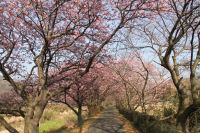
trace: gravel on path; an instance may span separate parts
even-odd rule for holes
[[[87,133],[126,133],[123,130],[123,125],[121,124],[119,119],[117,115],[114,110],[114,107],[108,107],[102,115],[89,127],[88,131],[84,132]]]

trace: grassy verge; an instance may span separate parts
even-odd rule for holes
[[[132,122],[132,123],[137,129],[138,130],[143,133],[179,133],[175,125],[165,122],[158,120],[153,116],[152,116],[142,113],[134,111],[125,110],[125,109],[118,108],[119,112],[126,118],[130,121]]]
[[[63,120],[54,120],[48,121],[40,125],[39,131],[40,133],[44,133],[48,132],[52,130],[57,130],[65,126],[66,125],[66,121],[62,119]]]
[[[120,114],[118,110],[116,109],[115,111],[123,126],[123,130],[127,133],[140,133],[133,125],[132,123],[121,114]]]
[[[39,132],[42,133],[80,133],[80,129],[83,133],[86,131],[87,131],[91,124],[98,118],[100,114],[96,115],[97,116],[89,117],[88,119],[88,112],[86,107],[84,107],[83,116],[84,120],[85,119],[81,127],[78,127],[77,124],[77,117],[74,113],[74,112],[64,105],[60,104],[49,104],[45,109],[41,119],[40,121]],[[18,129],[22,133],[24,129],[23,124],[24,126],[24,120],[22,119],[18,120],[18,118],[13,117],[11,122],[14,123],[11,125]],[[1,128],[0,131],[6,131],[2,126],[2,130]],[[12,118],[7,118],[10,119]]]
[[[52,133],[85,133],[92,124],[99,118],[102,113],[101,111],[100,113],[99,113],[96,115],[88,118],[84,120],[82,125],[79,127],[77,126],[73,128],[64,130],[63,129],[61,130],[66,132],[57,132],[59,131],[51,132]]]
[[[57,108],[55,113],[54,109],[55,111],[55,105],[52,110],[52,107],[48,107],[46,111],[45,111],[41,120],[42,123],[40,125],[40,133],[82,133],[86,132],[91,125],[92,124],[96,121],[97,117],[98,119],[100,115],[100,113],[96,115],[91,117],[87,117],[88,115],[86,111],[83,112],[83,118],[85,119],[82,124],[81,127],[78,126],[76,120],[77,122],[77,117],[73,112],[69,110],[66,112],[58,113],[57,110],[60,110],[58,109]],[[55,116],[57,116],[58,120],[55,119]],[[62,116],[59,116],[60,115]],[[51,118],[52,117],[54,118]],[[63,119],[60,119],[61,118]]]
[[[47,106],[40,121],[40,125],[39,129],[40,133],[66,133],[77,126],[77,117],[75,113],[64,105],[60,104],[54,104]],[[83,111],[83,118],[87,118],[87,111]]]

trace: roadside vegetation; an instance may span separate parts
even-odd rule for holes
[[[41,133],[72,133],[78,133],[80,129],[79,125],[78,127],[77,115],[69,108],[65,106],[67,105],[54,103],[49,103],[45,109],[42,118],[41,116],[39,131]],[[23,132],[24,128],[23,123],[24,125],[24,121],[23,118],[19,117],[13,117],[5,116],[5,119],[9,121],[8,122],[20,132]],[[88,111],[86,107],[83,107],[83,112],[82,116],[83,118],[83,122],[81,126],[85,131],[97,117],[98,113],[94,116],[92,117],[88,117]],[[3,126],[0,126],[0,133],[8,133]]]
[[[132,122],[139,131],[147,133],[165,133],[175,132],[186,133],[200,132],[200,20],[200,0],[0,0],[0,130],[4,129],[12,133],[20,133],[63,132],[78,128],[82,130],[83,125],[91,118],[97,115],[106,107],[110,105],[116,105],[120,113]]]

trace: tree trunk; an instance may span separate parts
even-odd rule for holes
[[[25,124],[24,133],[39,133],[39,121],[36,120],[32,118],[28,117],[26,117],[25,120]]]
[[[193,103],[194,104],[198,103],[200,101],[199,98],[198,94],[197,85],[198,84],[196,80],[195,81],[195,77],[191,76],[190,79],[191,87],[191,91]]]
[[[186,109],[190,104],[190,100],[188,94],[187,96],[187,92],[180,91],[182,92],[180,93],[179,94],[179,105],[177,115],[177,128],[179,129],[184,133],[188,133],[188,129],[186,124],[182,124],[185,122],[183,122],[183,118],[185,118],[185,116],[184,112]]]
[[[38,98],[40,97],[35,98],[35,101],[32,102],[34,103],[30,103],[30,104],[26,109],[25,119],[24,128],[25,126],[24,130],[24,133],[39,133],[39,122],[45,108],[48,101],[45,97],[44,97],[40,99]]]
[[[130,99],[128,94],[126,90],[126,98],[129,110],[133,111],[132,110],[132,108],[130,103]]]
[[[77,113],[78,119],[78,125],[81,126],[83,121],[82,114],[82,107],[80,105],[78,109],[78,115]]]
[[[193,113],[199,109],[200,109],[200,102],[193,104],[186,108],[182,114],[182,117],[179,118],[179,124],[178,122],[179,126],[181,126],[183,132],[185,133],[189,133],[189,131],[187,127],[187,124],[186,123],[189,116]]]

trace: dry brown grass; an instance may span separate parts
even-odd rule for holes
[[[22,117],[17,117],[11,116],[13,117],[4,117],[7,122],[9,123],[19,131],[20,133],[23,132],[24,126],[24,121]],[[0,125],[0,133],[9,133],[4,127]]]

